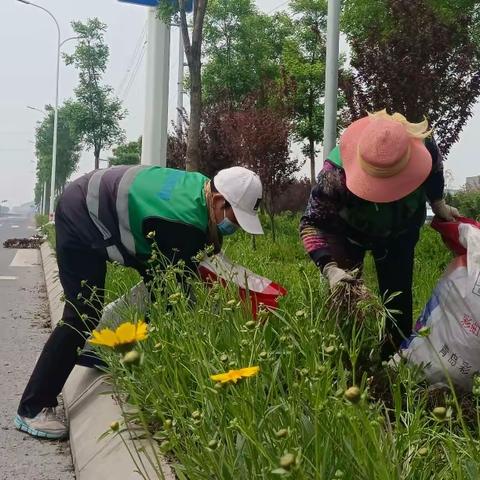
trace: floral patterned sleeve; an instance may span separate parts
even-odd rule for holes
[[[345,224],[338,213],[346,202],[347,190],[344,171],[331,163],[327,160],[317,178],[317,183],[312,189],[308,203],[300,224],[300,235],[305,249],[315,263],[321,268],[332,260],[331,251],[332,242],[335,242],[337,237],[341,237],[345,228]]]

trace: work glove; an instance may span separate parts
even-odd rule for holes
[[[460,212],[456,208],[446,204],[445,200],[441,199],[443,200],[438,200],[432,203],[431,206],[433,213],[437,216],[446,221],[454,221],[456,217],[460,217]]]
[[[339,268],[336,262],[331,262],[324,266],[322,273],[329,282],[330,290],[334,290],[339,284],[344,283],[352,283],[356,281],[354,277],[343,269]]]

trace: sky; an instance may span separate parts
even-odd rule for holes
[[[0,80],[0,202],[7,200],[9,206],[18,205],[32,200],[35,180],[34,136],[37,123],[43,114],[26,106],[43,109],[46,104],[53,104],[55,92],[56,30],[52,19],[41,10],[14,0],[0,0],[0,57],[1,61]],[[145,77],[144,35],[147,15],[144,7],[122,3],[117,0],[36,0],[38,4],[50,10],[56,17],[60,25],[62,40],[73,36],[70,21],[97,17],[108,25],[106,40],[110,48],[110,61],[104,80],[114,87],[117,95],[124,100],[128,114],[122,125],[129,140],[139,138],[143,130]],[[477,151],[478,128],[480,123],[480,103],[475,106],[475,114],[464,130],[457,145],[453,148],[445,167],[453,172],[455,187],[465,184],[465,177],[480,174],[480,168],[474,158]],[[172,29],[170,74],[169,119],[174,121],[177,99],[178,39],[178,29]],[[75,69],[62,63],[60,73],[60,102],[72,97],[77,81],[77,75]],[[266,13],[285,8],[288,2],[281,0],[257,0],[258,7]],[[93,168],[93,156],[91,152],[84,152],[74,178]],[[64,52],[71,53],[74,47],[74,40],[64,44]],[[108,152],[103,152],[102,158],[108,158]]]

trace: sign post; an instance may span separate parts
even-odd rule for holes
[[[170,26],[166,24],[157,17],[157,8],[160,0],[120,0],[120,2],[148,6],[147,54],[145,100],[145,109],[141,164],[166,166],[167,144],[170,59]],[[187,11],[192,11],[192,2],[187,2]],[[176,0],[165,0],[171,2]]]

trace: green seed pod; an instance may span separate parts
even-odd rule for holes
[[[119,430],[119,426],[120,426],[118,421],[115,421],[110,424],[110,429],[115,432],[117,432]]]
[[[281,468],[288,469],[291,467],[295,464],[295,455],[291,453],[287,453],[281,457],[279,463]]]
[[[334,478],[338,479],[339,478],[343,478],[344,476],[344,472],[341,470],[336,470],[335,475],[334,473]]]
[[[434,408],[432,412],[434,416],[437,420],[443,420],[445,419],[447,415],[447,411],[445,407],[440,406],[435,408]]]
[[[427,447],[423,447],[418,450],[418,455],[423,457],[427,456],[428,452],[428,448]]]
[[[228,355],[224,354],[223,353],[220,357],[220,361],[223,362],[227,362],[229,358]]]
[[[357,386],[352,386],[345,391],[344,396],[344,397],[352,403],[355,404],[359,402],[362,394],[360,390]]]
[[[212,449],[212,450],[216,448],[218,445],[218,441],[214,439],[213,439],[208,442],[208,448]]]
[[[131,350],[125,354],[122,360],[123,364],[126,365],[136,366],[140,365],[142,360],[142,356],[139,352],[135,350]]]
[[[325,353],[327,354],[331,354],[335,352],[336,348],[335,346],[331,345],[332,346],[327,346],[325,349]]]
[[[246,328],[251,329],[255,328],[256,324],[256,322],[252,320],[247,322],[246,321],[245,326]]]
[[[275,432],[275,436],[280,439],[280,438],[284,438],[288,436],[288,430],[286,429],[281,429]]]
[[[266,351],[262,351],[261,353],[260,351],[259,357],[263,359],[266,359],[268,357],[268,353]]]
[[[201,412],[198,410],[194,410],[196,411],[192,412],[191,417],[196,420],[200,419],[201,417]]]
[[[173,423],[171,419],[166,419],[164,422],[163,427],[164,425],[164,429],[168,431],[169,430],[172,428]]]

